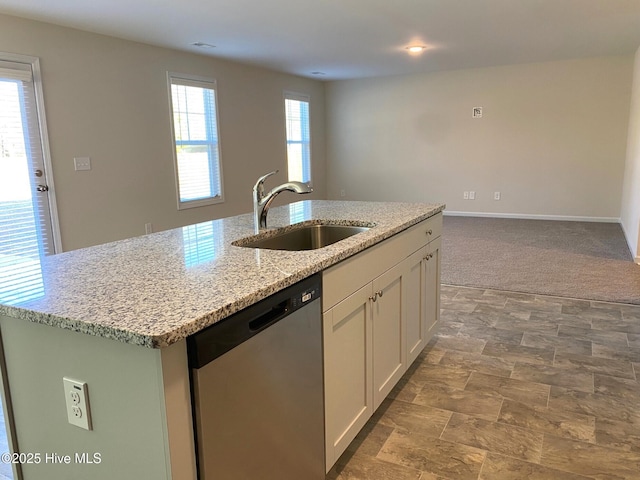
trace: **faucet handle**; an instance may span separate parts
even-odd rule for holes
[[[264,189],[263,185],[265,180],[269,177],[278,173],[279,171],[280,170],[275,170],[260,177],[257,181],[253,188],[253,191],[258,193],[260,197],[261,198],[264,194]]]

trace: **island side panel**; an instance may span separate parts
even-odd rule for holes
[[[36,480],[45,478],[49,480],[112,480],[116,478],[136,478],[171,479],[171,472],[165,411],[161,351],[141,347],[0,315],[0,331],[4,348],[7,376],[16,426],[18,447],[22,453],[40,454],[40,463],[21,465],[25,480]],[[87,431],[68,423],[63,382],[65,376],[87,383],[93,430]],[[88,458],[95,460],[94,454],[99,454],[100,463],[77,463],[76,454],[88,453]],[[54,464],[47,460],[53,454],[71,457],[71,464]]]
[[[170,346],[160,350],[161,355],[164,389],[165,408],[168,432],[172,476],[172,480],[195,480],[197,476],[196,470],[195,447],[191,401],[191,395],[186,340],[182,340]]]

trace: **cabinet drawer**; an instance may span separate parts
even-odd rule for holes
[[[407,252],[407,256],[416,251],[426,244],[441,236],[442,230],[443,219],[442,212],[436,215],[427,219],[401,233],[406,236],[406,241],[409,248]]]

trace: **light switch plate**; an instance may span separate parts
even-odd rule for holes
[[[87,430],[92,430],[91,417],[89,407],[87,383],[63,377],[66,409],[69,423]]]
[[[74,160],[74,166],[76,171],[92,170],[91,169],[91,162],[90,157],[75,157]]]

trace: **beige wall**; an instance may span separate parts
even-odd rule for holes
[[[341,189],[345,189],[346,199],[373,200],[446,201],[448,211],[616,219],[620,217],[621,190],[624,166],[633,61],[632,56],[623,56],[510,66],[329,83],[327,87],[327,124],[328,198],[339,198]],[[483,119],[471,119],[474,106],[483,106]],[[463,200],[463,191],[476,191],[476,200]],[[501,191],[502,201],[493,201],[494,191]]]
[[[251,189],[258,175],[280,168],[279,177],[269,180],[269,187],[286,178],[286,160],[283,89],[311,94],[312,147],[314,198],[324,198],[324,85],[320,82],[213,58],[160,48],[14,17],[0,15],[0,51],[40,57],[45,104],[63,246],[67,250],[143,234],[145,222],[152,223],[155,231],[251,211]],[[168,102],[167,70],[217,78],[225,204],[177,211]],[[91,156],[92,171],[74,172],[73,157]],[[281,202],[292,201],[284,193]]]
[[[622,199],[621,222],[626,235],[629,246],[637,264],[640,263],[640,139],[640,48],[636,51],[633,78],[633,90],[631,102],[631,110],[629,120],[627,151]]]

